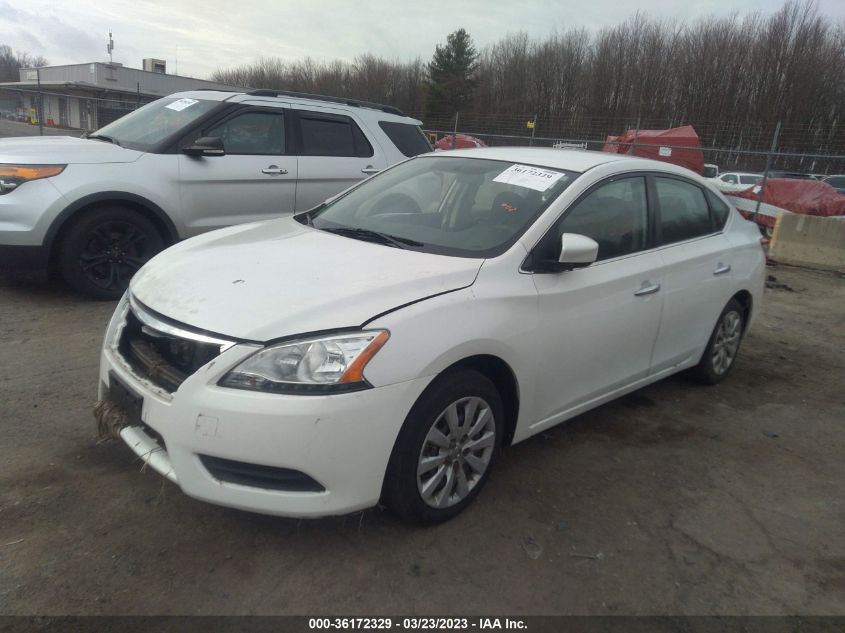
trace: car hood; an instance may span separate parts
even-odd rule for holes
[[[121,147],[106,141],[63,136],[16,137],[0,139],[0,163],[43,164],[68,164],[132,162],[142,155],[142,152]]]
[[[152,310],[181,323],[229,337],[259,341],[315,331],[358,326],[377,315],[415,301],[473,284],[483,260],[415,252],[349,238],[306,227],[290,217],[219,230],[182,242],[151,259],[132,279],[130,290],[134,297]]]

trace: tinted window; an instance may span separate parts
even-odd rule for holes
[[[432,151],[430,144],[418,126],[411,124],[383,121],[379,121],[379,125],[388,137],[402,154],[408,157],[414,156]]]
[[[845,186],[845,176],[834,176],[824,179],[827,183],[834,187],[841,187]]]
[[[748,176],[740,176],[740,183],[742,184],[753,185],[758,183],[761,179],[761,177],[756,175],[750,175]]]
[[[713,193],[708,190],[706,192],[706,196],[709,203],[716,229],[721,230],[726,222],[729,214],[730,209],[728,205]]]
[[[227,153],[232,154],[275,155],[285,154],[285,141],[284,118],[283,113],[260,112],[246,112],[204,132],[203,136],[220,137],[223,141],[224,147]]]
[[[633,177],[601,185],[565,213],[557,227],[557,238],[564,233],[575,233],[590,237],[599,244],[597,260],[603,260],[624,255],[644,249],[647,241],[647,203],[645,181],[643,177]]]
[[[702,189],[690,183],[674,179],[655,177],[656,191],[660,209],[660,219],[661,239],[662,243],[670,243],[686,240],[713,232],[708,205]]]
[[[326,117],[300,113],[300,123],[303,147],[302,154],[308,156],[319,156],[368,157],[373,155],[372,148],[356,124],[350,119],[346,117]]]

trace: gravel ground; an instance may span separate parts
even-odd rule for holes
[[[113,304],[83,301],[55,282],[0,280],[0,614],[396,614],[401,613],[550,614],[845,614],[845,329],[845,276],[774,266],[763,314],[746,340],[733,376],[719,387],[698,387],[682,377],[669,378],[506,450],[485,490],[470,510],[446,525],[425,529],[406,526],[379,508],[343,518],[299,522],[223,509],[192,500],[151,471],[143,472],[133,454],[119,443],[97,444],[91,410],[95,397],[99,343]]]

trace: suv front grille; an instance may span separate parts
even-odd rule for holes
[[[191,375],[204,365],[220,354],[222,345],[190,339],[167,331],[160,330],[143,322],[135,313],[135,306],[127,312],[126,322],[120,337],[118,351],[134,371],[171,394]]]

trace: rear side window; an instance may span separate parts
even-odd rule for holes
[[[753,185],[758,183],[762,178],[759,176],[754,175],[750,176],[740,176],[740,183],[743,184]]]
[[[404,156],[410,157],[425,153],[432,151],[430,144],[418,126],[411,124],[384,121],[380,121],[379,125],[391,141]]]
[[[360,129],[351,119],[347,117],[328,115],[316,115],[300,111],[300,126],[302,138],[302,155],[309,156],[366,157],[373,157],[373,149]]]
[[[724,226],[728,218],[730,209],[728,205],[711,192],[706,190],[705,192],[713,217],[713,222],[715,230],[721,230]]]
[[[675,179],[660,177],[654,178],[660,211],[660,225],[661,242],[665,244],[682,241],[709,234],[713,232],[708,203],[702,189],[690,183]]]

